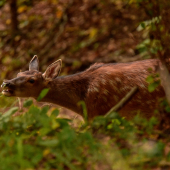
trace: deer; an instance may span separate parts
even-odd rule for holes
[[[15,96],[15,97],[26,98],[33,97],[31,98],[37,99],[37,98],[43,89],[48,88],[49,90],[46,96],[42,100],[42,102],[53,103],[71,110],[83,116],[83,110],[79,102],[82,101],[85,103],[88,115],[88,119],[92,119],[96,116],[103,115],[105,114],[115,105],[135,86],[137,86],[138,90],[128,102],[120,109],[119,114],[124,117],[129,119],[138,113],[147,118],[151,117],[153,114],[155,109],[159,107],[159,99],[165,97],[165,93],[161,85],[154,91],[152,93],[148,92],[148,84],[146,79],[151,73],[151,72],[156,74],[159,66],[159,59],[149,59],[145,60],[126,63],[96,63],[94,64],[84,71],[71,75],[63,76],[59,76],[61,70],[62,64],[62,60],[60,59],[49,65],[44,73],[39,71],[39,60],[36,54],[30,62],[28,71],[20,72],[18,73],[16,78],[9,80],[4,80],[1,86],[3,90],[2,94],[8,97]]]

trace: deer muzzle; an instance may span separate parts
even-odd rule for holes
[[[11,87],[12,86],[10,82],[3,82],[1,86],[2,90],[3,88],[2,94],[6,96],[12,96],[13,95],[13,91]]]

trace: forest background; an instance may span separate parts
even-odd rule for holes
[[[90,66],[91,63],[100,62],[109,63],[126,62],[152,58],[158,58],[170,69],[168,62],[169,61],[170,41],[170,2],[163,0],[65,0],[0,0],[0,84],[5,79],[12,79],[22,68],[22,71],[27,70],[29,62],[34,54],[38,55],[40,62],[40,70],[44,72],[47,66],[58,59],[62,59],[63,63],[61,75],[72,74],[83,70]],[[55,118],[60,112],[56,109],[51,109],[46,106],[42,108],[32,105],[30,99],[23,104],[29,110],[21,116],[16,117],[12,117],[12,114],[17,111],[15,99],[11,99],[0,96],[0,106],[2,112],[8,111],[0,116],[0,129],[1,137],[0,147],[2,152],[0,153],[2,169],[36,169],[137,169],[170,169],[170,163],[169,122],[167,123],[168,112],[170,111],[168,104],[165,101],[165,112],[162,120],[157,120],[154,116],[150,121],[137,117],[131,121],[126,121],[114,113],[111,118],[101,117],[97,118],[92,122],[87,122],[83,123],[78,121],[59,118]],[[152,89],[156,88],[153,83]]]

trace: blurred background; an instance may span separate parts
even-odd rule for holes
[[[148,58],[150,57],[147,52],[147,48],[142,45],[147,43],[149,37],[148,34],[148,30],[143,30],[140,24],[144,21],[149,19],[149,17],[146,13],[144,8],[134,1],[124,0],[7,0],[1,0],[0,3],[0,79],[1,83],[4,78],[13,78],[20,69],[24,70],[28,69],[28,64],[32,57],[36,54],[39,56],[40,64],[40,70],[44,71],[49,64],[60,58],[63,60],[63,65],[62,74],[71,74],[83,70],[93,63],[98,62],[125,62]]]

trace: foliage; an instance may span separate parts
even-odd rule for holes
[[[17,111],[16,107],[12,108],[0,116],[0,147],[1,151],[0,156],[1,170],[14,169],[58,169],[63,170],[68,169],[72,170],[85,169],[128,169],[142,169],[145,167],[151,169],[157,166],[163,166],[168,164],[169,157],[169,153],[164,154],[166,141],[158,140],[159,131],[155,131],[155,125],[158,125],[159,121],[154,117],[149,120],[142,118],[138,115],[132,121],[128,121],[124,118],[120,117],[118,113],[113,113],[106,117],[96,117],[92,122],[87,122],[78,128],[72,128],[72,120],[57,117],[59,113],[57,109],[46,106],[42,108],[32,105],[30,99],[24,103],[28,110],[20,116],[12,117],[13,113]]]
[[[98,143],[93,139],[91,134],[88,132],[76,134],[75,130],[69,126],[69,120],[64,119],[56,118],[59,112],[55,108],[51,111],[48,107],[38,108],[32,105],[26,113],[20,117],[12,117],[11,115],[15,108],[7,112],[1,116],[0,129],[1,137],[0,141],[1,153],[0,155],[2,163],[1,169],[25,169],[29,168],[42,169],[40,168],[46,169],[55,168],[60,169],[64,169],[64,167],[68,167],[70,169],[81,169],[80,166],[85,166],[89,160],[92,160],[94,161],[98,159]],[[87,154],[89,158],[87,162],[86,159]],[[96,153],[95,155],[91,154],[95,151]]]
[[[17,7],[18,23],[18,29],[12,37],[11,32],[11,25],[13,18],[12,19],[9,5],[9,1],[6,1],[0,13],[1,18],[0,25],[0,73],[1,81],[5,78],[10,78],[26,65],[29,62],[33,55],[37,54],[41,60],[40,65],[40,70],[45,70],[47,66],[59,58],[61,58],[66,67],[62,70],[64,74],[79,71],[89,66],[89,64],[99,61],[112,62],[122,62],[122,59],[118,57],[120,55],[124,57],[127,56],[134,56],[135,54],[137,43],[128,35],[131,33],[138,34],[137,38],[140,42],[144,40],[141,36],[142,33],[136,30],[136,26],[140,20],[144,20],[145,14],[141,14],[141,12],[136,5],[128,6],[127,1],[117,0],[116,1],[110,0],[103,1],[97,0],[94,1],[88,0],[82,3],[77,0],[65,0],[67,1],[49,0],[32,1],[24,0],[17,0]],[[132,22],[136,24],[128,24]],[[136,14],[139,17],[135,17]]]
[[[146,80],[149,84],[148,86],[148,90],[149,92],[153,92],[160,84],[159,74],[158,76],[158,74],[155,74],[148,76]]]

